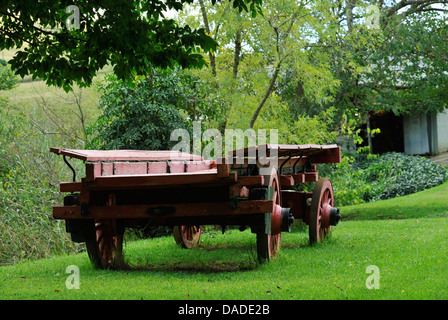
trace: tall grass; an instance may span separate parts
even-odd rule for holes
[[[72,243],[66,234],[64,224],[53,220],[51,216],[52,206],[61,204],[62,196],[58,191],[60,181],[71,181],[71,172],[59,157],[49,152],[50,147],[68,147],[77,148],[82,147],[82,142],[74,137],[79,136],[80,126],[65,126],[68,130],[64,132],[49,133],[53,128],[49,125],[56,123],[51,119],[42,115],[44,109],[30,101],[19,106],[14,102],[0,95],[0,265],[14,263],[23,259],[48,257],[57,254],[78,251],[79,246]],[[65,119],[63,113],[55,116],[60,123],[66,125],[76,121]],[[74,163],[80,175],[84,174],[80,163]]]
[[[12,263],[23,259],[48,257],[53,255],[71,251],[76,248],[67,237],[65,233],[64,225],[51,219],[52,206],[61,203],[61,195],[58,191],[59,175],[66,176],[64,168],[58,163],[56,157],[52,157],[48,152],[51,142],[47,137],[33,138],[33,131],[21,131],[25,123],[21,117],[14,117],[14,123],[9,123],[8,128],[2,127],[3,131],[0,140],[0,264]],[[19,127],[15,126],[20,123]]]

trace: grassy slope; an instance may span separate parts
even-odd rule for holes
[[[395,198],[377,202],[366,203],[361,205],[356,205],[343,208],[342,214],[345,220],[349,220],[354,219],[358,220],[373,219],[384,219],[395,218],[393,219],[408,218],[437,217],[446,217],[448,214],[448,182],[436,187],[414,194]]]
[[[80,123],[77,115],[79,112],[77,105],[73,103],[75,99],[72,92],[66,93],[62,88],[51,87],[47,86],[44,81],[37,79],[33,81],[30,75],[23,78],[18,77],[19,83],[17,87],[11,90],[1,92],[1,94],[8,97],[13,105],[16,105],[31,118],[45,127],[46,122],[49,117],[43,110],[41,106],[43,104],[50,108],[57,114],[59,125],[65,125],[70,124],[71,126],[79,129]],[[100,95],[97,91],[97,85],[103,78],[105,74],[112,69],[106,66],[103,71],[102,69],[95,78],[91,87],[81,89],[75,84],[73,90],[77,95],[81,94],[81,103],[87,124],[97,118],[99,112],[97,106]],[[4,59],[7,61],[14,56],[16,50],[3,50],[0,54],[0,58]]]
[[[448,282],[446,278],[448,241],[447,202],[446,198],[448,183],[436,188],[398,199],[352,207],[342,208],[343,212],[355,218],[356,212],[366,211],[358,216],[362,221],[342,221],[334,230],[332,237],[322,245],[308,247],[307,232],[297,231],[282,234],[282,249],[277,259],[272,263],[260,266],[255,263],[255,236],[248,231],[242,232],[232,231],[223,235],[208,233],[203,236],[201,246],[193,250],[183,250],[178,248],[171,237],[133,242],[126,244],[126,257],[131,267],[118,271],[101,271],[93,270],[85,253],[32,262],[27,262],[0,268],[0,299],[233,299],[448,299]],[[64,270],[70,265],[77,265],[80,269],[81,284],[78,290],[66,288],[65,281],[68,276]],[[369,265],[378,266],[380,274],[379,290],[366,288],[366,281],[370,274],[365,271]],[[403,218],[407,213],[414,215],[405,219],[371,220],[373,212]]]

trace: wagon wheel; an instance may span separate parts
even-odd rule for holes
[[[173,235],[175,240],[177,244],[183,248],[189,249],[197,247],[199,243],[201,233],[201,229],[199,226],[183,225],[181,226],[175,226],[173,229]]]
[[[93,227],[89,230],[86,242],[86,246],[89,257],[91,261],[97,269],[106,269],[110,267],[113,262],[117,262],[122,258],[123,238],[124,230],[118,227],[115,219],[106,219],[102,220],[95,220]]]
[[[310,210],[309,232],[310,244],[321,243],[327,235],[331,233],[331,226],[329,220],[330,212],[333,207],[334,203],[333,188],[330,180],[326,178],[320,178],[316,184],[313,191],[312,200]]]
[[[281,204],[281,200],[280,195],[281,195],[277,170],[273,169],[270,176],[269,175],[265,176],[265,180],[267,185],[273,188],[273,193],[272,198],[274,205],[273,211],[271,217],[271,234],[257,233],[257,248],[258,260],[262,263],[269,261],[276,256],[280,248],[281,238],[281,232],[277,223],[274,218],[274,213],[278,211],[277,209]]]

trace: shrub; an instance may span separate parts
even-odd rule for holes
[[[153,77],[149,77],[142,79],[137,79],[133,86],[118,80],[113,76],[109,77],[102,87],[104,91],[99,103],[99,107],[103,112],[96,121],[87,131],[93,136],[87,148],[96,149],[128,149],[151,150],[168,150],[174,143],[170,141],[170,134],[174,129],[186,127],[186,123],[179,112],[175,107],[179,98],[177,94],[177,84],[174,78],[168,78],[163,74],[155,73]]]
[[[372,199],[374,200],[381,200],[414,193],[420,191],[437,186],[447,180],[448,176],[448,170],[441,166],[423,157],[417,156],[409,156],[397,153],[390,153],[380,157],[383,164],[378,167],[378,163],[366,169],[367,178],[377,175],[377,183],[381,184],[383,188],[382,192]]]
[[[421,156],[411,156],[398,153],[388,153],[383,155],[369,158],[365,157],[344,155],[341,163],[336,165],[321,165],[319,169],[319,175],[328,177],[332,180],[333,184],[336,205],[343,206],[386,199],[413,193],[434,187],[444,182],[448,179],[448,170],[445,168]]]
[[[17,86],[18,82],[17,77],[8,65],[4,64],[2,63],[4,62],[0,62],[0,91],[12,89]]]

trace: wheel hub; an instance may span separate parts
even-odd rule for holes
[[[278,234],[282,232],[290,232],[291,226],[294,220],[294,218],[291,212],[290,213],[290,208],[284,208],[277,204],[275,204],[274,207],[272,214],[271,223],[271,233],[274,234]]]
[[[331,206],[330,204],[326,203],[322,205],[321,216],[321,220],[320,220],[322,227],[326,228],[327,227],[332,226],[336,226],[338,223],[341,217],[340,212],[339,214],[339,209]]]

